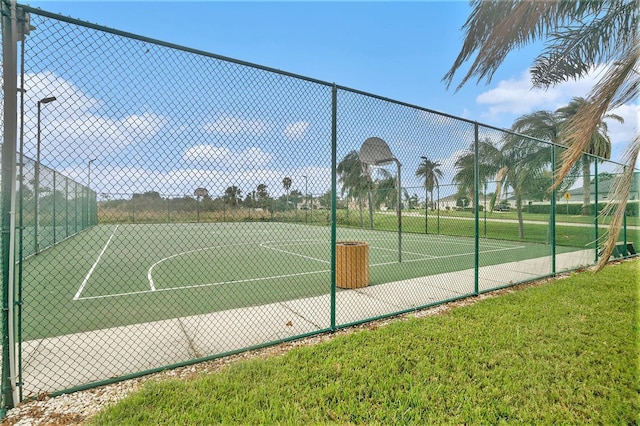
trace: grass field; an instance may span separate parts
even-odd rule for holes
[[[607,267],[596,275],[586,271],[564,279],[478,302],[470,306],[453,309],[448,314],[393,322],[388,325],[337,337],[326,343],[294,349],[282,356],[233,363],[215,373],[196,375],[190,380],[149,381],[144,388],[105,410],[89,423],[96,425],[175,424],[496,424],[514,423],[535,424],[638,424],[640,409],[637,387],[638,347],[638,274],[639,260]]]
[[[23,267],[23,339],[25,340],[198,314],[326,294],[330,293],[330,227],[286,223],[242,222],[210,224],[129,224],[95,226],[55,246],[25,260]],[[336,239],[366,241],[370,246],[370,273],[372,285],[474,268],[474,238],[404,233],[402,237],[402,263],[398,263],[398,234],[394,232],[339,228]],[[482,238],[480,242],[480,266],[496,264],[551,255],[550,245]],[[584,248],[558,248],[558,253]]]

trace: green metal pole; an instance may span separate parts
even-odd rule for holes
[[[550,240],[552,255],[552,270],[551,272],[554,276],[556,273],[556,243],[555,239],[556,233],[556,213],[555,215],[556,207],[557,190],[555,187],[552,191],[551,198],[550,226]],[[555,145],[552,145],[552,154],[551,152],[552,160],[552,170],[554,174],[556,171],[556,160]],[[552,179],[552,185],[553,183],[553,177]]]
[[[65,177],[65,221],[66,229],[65,238],[69,236],[69,191],[68,187],[69,183],[69,179]]]
[[[486,183],[483,187],[484,201],[484,205],[483,209],[484,215],[484,236],[486,239],[487,231],[487,220],[486,216],[487,212],[486,193]]]
[[[13,293],[14,279],[13,247],[15,243],[15,202],[16,180],[16,143],[17,113],[16,109],[17,91],[16,30],[16,5],[14,1],[1,0],[3,75],[3,94],[4,98],[3,113],[4,131],[2,149],[1,187],[2,255],[2,374],[0,387],[2,395],[2,405],[0,409],[0,418],[4,418],[6,411],[14,406],[13,381],[15,376],[14,363],[14,344],[12,340],[14,307]]]
[[[20,160],[19,167],[19,183],[20,183],[18,196],[19,204],[19,230],[17,238],[18,246],[18,257],[16,261],[17,267],[16,298],[15,302],[16,316],[16,335],[17,357],[17,381],[22,382],[22,313],[22,306],[23,290],[22,285],[23,269],[24,247],[23,243],[24,225],[24,215],[23,206],[24,196],[23,192],[24,184],[24,118],[24,96],[25,92],[24,75],[24,58],[25,44],[24,37],[21,41],[20,89],[20,116],[19,155]],[[18,399],[20,402],[23,398],[23,387],[19,384],[19,392]]]
[[[475,134],[474,143],[474,194],[475,218],[474,222],[475,232],[475,248],[474,271],[474,292],[477,296],[479,293],[479,211],[478,207],[479,197],[479,153],[479,127],[477,121],[474,125]]]
[[[56,176],[57,174],[54,170],[53,175],[53,201],[52,199],[53,207],[52,221],[53,227],[53,244],[55,245],[57,241],[56,238]]]
[[[598,164],[597,159],[594,162],[595,180],[594,178],[595,184],[595,198],[594,196],[595,201],[594,214],[595,236],[595,262],[599,261],[598,260],[598,240],[599,236],[598,221],[598,201],[599,203],[598,196]]]
[[[402,220],[401,197],[401,164],[396,157],[395,161],[397,165],[397,199],[398,233],[398,262],[401,263],[402,261]]]
[[[78,226],[79,221],[78,218],[78,205],[79,201],[78,194],[78,183],[74,181],[74,233],[76,233],[79,231]]]
[[[622,228],[623,234],[623,254],[625,257],[628,256],[627,239],[627,220],[626,207],[624,212],[623,210],[623,230]],[[626,167],[623,168],[623,173],[627,172],[626,171]],[[628,203],[628,198],[627,201]]]
[[[623,212],[623,254],[625,257],[628,256],[627,239],[627,221],[626,212],[627,211]]]
[[[428,234],[428,203],[429,205],[428,198],[428,194],[427,187],[425,184],[425,234]]]
[[[331,152],[331,168],[332,172],[331,183],[331,258],[330,262],[331,276],[330,326],[331,330],[336,330],[336,247],[337,209],[337,154],[337,88],[334,83],[332,90],[332,119]]]
[[[440,198],[439,185],[437,185],[437,199],[438,197],[437,204],[437,233],[439,236],[440,232],[440,207],[439,202],[440,204]]]

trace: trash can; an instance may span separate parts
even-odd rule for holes
[[[336,259],[336,283],[337,287],[349,289],[365,287],[369,285],[369,246],[367,242],[351,241],[343,241],[337,242]]]

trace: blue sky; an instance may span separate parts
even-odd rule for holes
[[[508,128],[517,116],[540,109],[555,109],[566,104],[573,96],[586,96],[597,74],[581,82],[570,82],[546,91],[532,90],[528,79],[527,70],[540,45],[532,46],[512,53],[494,76],[491,83],[476,85],[474,80],[455,93],[456,80],[448,91],[441,79],[448,70],[460,49],[463,35],[460,29],[470,12],[467,2],[456,1],[392,2],[162,2],[31,1],[26,3],[49,11],[152,38],[310,77],[495,126]],[[638,105],[628,105],[615,112],[625,117],[626,125],[610,124],[610,134],[613,141],[612,160],[619,160],[623,149],[637,131]]]

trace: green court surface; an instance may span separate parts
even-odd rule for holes
[[[331,288],[331,243],[330,228],[297,224],[256,222],[252,223],[182,224],[129,224],[96,226],[23,261],[23,340],[27,340],[178,317],[328,294]],[[338,228],[337,241],[366,241],[370,247],[370,276],[372,285],[473,268],[475,264],[475,242],[473,238],[403,233],[402,238],[402,263],[398,262],[398,234],[394,232]],[[483,266],[551,255],[550,245],[480,239],[479,265]],[[558,247],[558,252],[572,251],[571,247]],[[469,281],[469,292],[473,292],[473,280]]]

